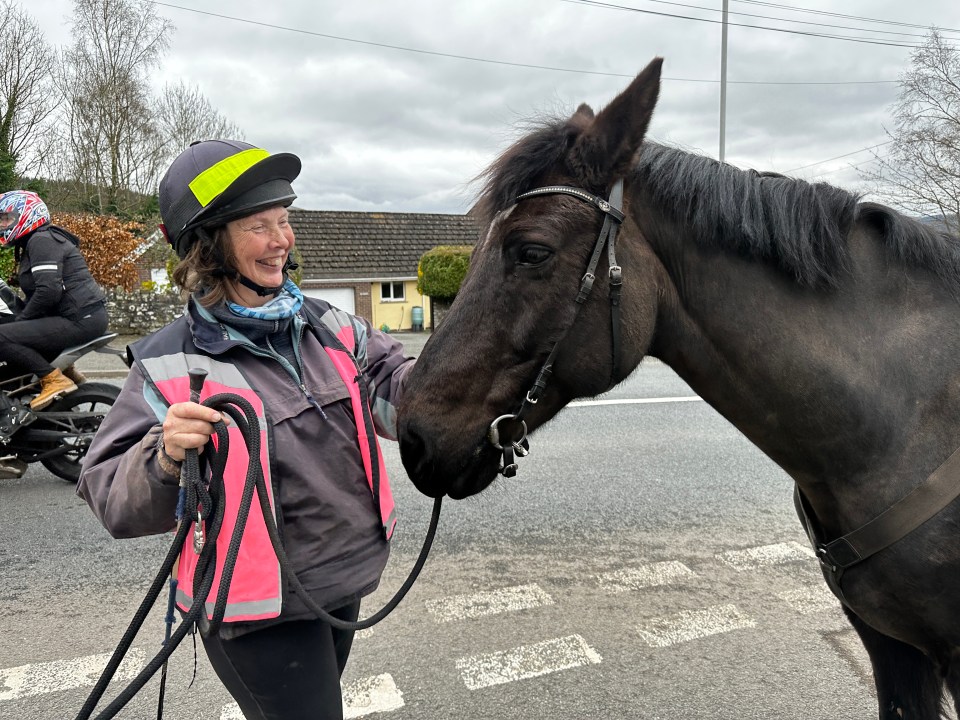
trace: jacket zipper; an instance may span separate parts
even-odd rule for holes
[[[297,361],[300,377],[295,377],[293,372],[287,368],[285,364],[278,358],[277,354],[266,351],[251,343],[236,341],[238,345],[245,348],[253,354],[273,359],[293,378],[309,403],[319,411],[324,420],[328,420],[328,417],[323,409],[307,389],[304,383],[299,379],[303,377],[304,370],[296,347],[294,347],[294,351]],[[224,340],[230,341],[229,333],[223,324],[219,323]],[[304,325],[300,325],[298,343],[302,338]]]

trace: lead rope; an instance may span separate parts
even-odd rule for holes
[[[282,570],[282,575],[304,603],[318,618],[336,628],[354,631],[371,627],[389,614],[409,591],[423,567],[434,539],[439,519],[442,498],[436,498],[423,546],[411,572],[396,594],[374,615],[358,622],[349,622],[331,616],[310,597],[294,573],[281,543],[260,464],[260,429],[256,411],[248,401],[238,395],[223,393],[208,397],[202,404],[227,414],[237,425],[248,451],[249,462],[235,528],[231,537],[211,618],[207,619],[206,600],[212,587],[216,570],[216,541],[220,531],[225,510],[223,475],[229,448],[229,437],[226,424],[221,420],[213,425],[217,443],[211,439],[206,446],[209,469],[209,487],[202,481],[198,453],[197,449],[187,450],[181,473],[185,508],[196,508],[201,521],[197,525],[203,538],[194,578],[193,601],[176,632],[167,634],[163,647],[147,665],[96,718],[102,720],[114,717],[167,661],[178,645],[196,625],[205,638],[218,631],[225,613],[227,597],[246,521],[256,491],[271,543]],[[87,720],[92,714],[141,627],[171,572],[190,530],[190,522],[181,522],[159,572],[93,689],[77,716],[77,720]],[[191,395],[195,390],[198,398],[206,372],[190,370]]]

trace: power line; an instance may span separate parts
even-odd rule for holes
[[[734,2],[763,6],[786,10],[794,12],[828,16],[868,22],[872,23],[914,28],[923,29],[929,29],[930,24],[919,24],[881,19],[877,19],[826,11],[801,8],[794,6],[761,1],[762,0],[734,0]],[[960,32],[958,29],[942,28],[946,32]]]
[[[921,46],[904,42],[896,42],[878,39],[865,38],[789,29],[739,23],[731,23],[726,24],[733,26],[812,37],[816,37],[885,46],[916,49]],[[646,10],[592,0],[561,0],[564,2],[632,12],[643,14],[717,24],[722,24],[722,20],[709,19],[650,10]]]
[[[909,37],[926,37],[926,33],[912,33],[889,30],[878,30],[862,27],[852,27],[848,25],[840,25],[800,20],[792,20],[787,18],[740,12],[731,12],[730,14],[739,16],[816,26],[884,34],[889,35],[897,35]],[[715,8],[694,5],[666,0],[645,0],[649,2],[717,13],[722,11]]]
[[[634,78],[634,73],[617,73],[542,65],[491,59],[422,49],[359,39],[296,28],[186,7],[157,0],[148,0],[151,4],[198,14],[266,28],[345,42],[437,57],[442,57],[496,65],[570,73],[611,77]],[[897,79],[868,81],[728,81],[728,84],[757,85],[839,85],[884,84],[897,83]],[[663,77],[664,81],[710,83],[719,83],[717,79],[707,79]]]
[[[889,140],[872,146],[867,147],[838,156],[788,170],[784,171],[784,175],[836,160],[863,152],[875,149],[889,144],[893,142],[893,140]]]

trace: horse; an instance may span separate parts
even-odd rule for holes
[[[400,454],[408,476],[423,495],[461,499],[482,491],[501,474],[512,475],[532,433],[574,399],[603,393],[628,377],[646,356],[658,358],[795,480],[797,512],[818,552],[824,576],[871,658],[881,720],[935,720],[951,701],[960,710],[960,505],[956,448],[960,442],[960,248],[956,237],[836,187],[736,167],[644,139],[660,90],[661,58],[656,58],[599,113],[582,104],[569,119],[544,121],[509,147],[481,176],[485,181],[476,207],[482,228],[460,291],[408,376],[398,415]]]

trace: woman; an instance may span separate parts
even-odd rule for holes
[[[292,154],[271,154],[245,143],[217,140],[194,143],[173,162],[160,184],[160,207],[166,235],[181,259],[172,277],[189,296],[184,316],[129,348],[133,366],[124,387],[88,451],[78,490],[114,537],[139,536],[173,530],[180,469],[186,450],[205,446],[221,413],[188,400],[187,369],[208,370],[204,396],[233,391],[253,402],[264,425],[261,459],[287,555],[311,598],[341,620],[357,620],[361,598],[375,589],[387,560],[389,539],[396,521],[375,434],[395,438],[395,405],[404,375],[413,365],[400,344],[362,320],[302,294],[286,276],[295,240],[287,215],[301,161]],[[342,718],[340,679],[354,635],[317,620],[283,581],[255,501],[227,600],[227,614],[218,636],[202,638],[211,664],[248,719]],[[246,448],[233,425],[225,479],[227,498],[240,495],[247,466]],[[193,571],[197,557],[189,542],[180,557],[178,602],[182,610],[192,604]],[[234,518],[228,517],[218,537],[218,558],[225,556]]]
[[[0,194],[0,247],[14,247],[18,268],[18,282],[27,299],[17,309],[13,321],[0,326],[0,357],[18,372],[35,374],[41,381],[40,393],[29,403],[32,410],[41,410],[61,395],[77,390],[74,378],[49,364],[63,349],[95,339],[106,331],[108,324],[104,293],[93,279],[78,246],[77,237],[50,223],[49,209],[35,192],[15,190]]]

